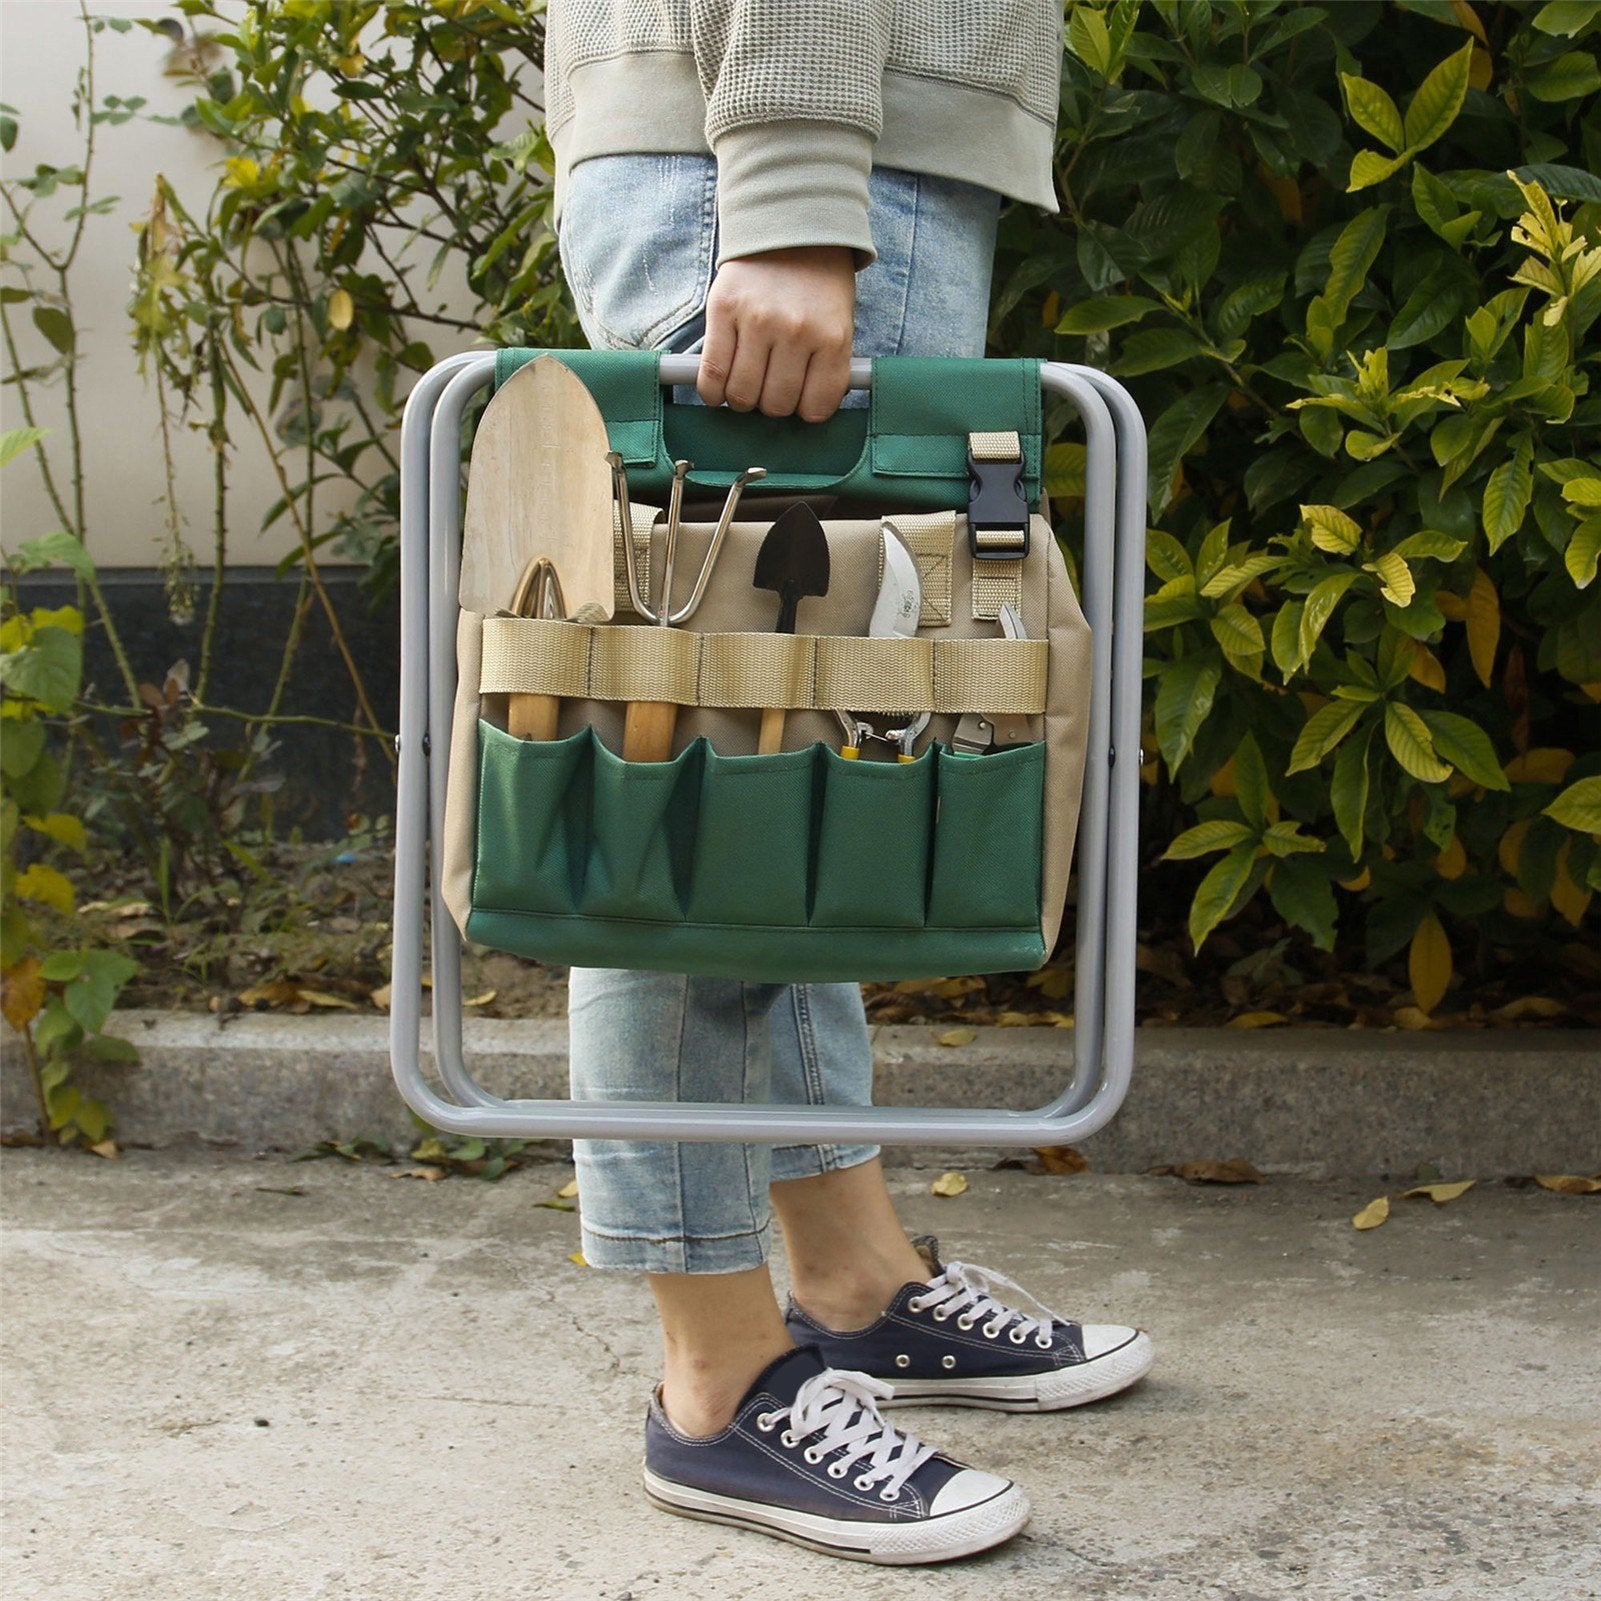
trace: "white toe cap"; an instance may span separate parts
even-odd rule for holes
[[[1087,1324],[1082,1326],[1082,1338],[1085,1357],[1088,1361],[1107,1355],[1129,1344],[1138,1338],[1138,1331],[1130,1326]]]
[[[1010,1481],[988,1472],[967,1468],[954,1475],[937,1493],[929,1509],[930,1515],[935,1516],[958,1512],[992,1499],[1012,1486]]]

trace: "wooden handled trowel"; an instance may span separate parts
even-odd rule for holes
[[[590,623],[609,620],[614,610],[614,541],[606,424],[587,387],[566,364],[547,354],[526,364],[501,386],[484,411],[472,448],[460,563],[459,600],[462,608],[487,615],[507,611]],[[508,729],[514,736],[537,739],[555,738],[559,701],[551,695],[512,694],[508,703]]]

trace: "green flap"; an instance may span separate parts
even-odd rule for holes
[[[631,488],[649,499],[667,495],[674,459],[687,458],[697,465],[690,482],[721,487],[750,464],[767,468],[762,491],[830,493],[852,498],[892,499],[900,505],[960,509],[967,502],[966,435],[977,430],[1013,430],[1022,440],[1027,498],[1038,499],[1043,450],[1038,361],[911,357],[874,357],[869,407],[842,409],[821,425],[697,405],[668,405],[659,378],[659,352],[507,349],[496,352],[496,384],[538,354],[555,354],[587,384],[606,420],[610,441],[629,465]]]

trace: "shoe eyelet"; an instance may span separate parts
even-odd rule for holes
[[[942,1367],[948,1370],[954,1369],[956,1362],[954,1355],[947,1354],[941,1358]]]
[[[913,1297],[908,1300],[907,1305],[908,1310],[915,1313],[919,1313],[923,1311],[928,1303],[923,1297]]]
[[[1036,1339],[1036,1345],[1039,1350],[1051,1350],[1052,1342],[1051,1337],[1042,1335]]]
[[[1001,1326],[987,1323],[983,1327],[982,1332],[986,1338],[991,1339],[998,1338],[1002,1331]]]
[[[848,1470],[845,1464],[841,1462],[836,1462],[829,1465],[825,1470],[830,1477],[836,1479],[841,1479],[845,1477]]]
[[[780,1436],[781,1444],[786,1448],[793,1448],[798,1442],[798,1437],[790,1431],[786,1429]]]
[[[777,1423],[777,1417],[771,1413],[760,1413],[755,1420],[755,1425],[761,1432],[770,1433]]]
[[[872,1485],[872,1480],[864,1475],[859,1475],[853,1482],[856,1489],[863,1491],[871,1489]]]
[[[932,1317],[934,1321],[943,1323],[949,1319],[950,1313],[948,1309],[941,1307],[935,1309],[932,1313]]]
[[[1013,1344],[1022,1345],[1027,1337],[1021,1328],[1015,1328],[1010,1332],[1008,1337]]]
[[[957,1326],[964,1331],[970,1330],[974,1325],[976,1318],[966,1315],[962,1315],[957,1318]]]
[[[805,1461],[810,1464],[814,1465],[822,1460],[823,1453],[815,1447],[808,1447],[803,1454]]]
[[[881,1491],[878,1498],[882,1501],[888,1503],[898,1501],[901,1492],[897,1489],[887,1487]]]
[[[894,1359],[896,1367],[903,1370],[909,1367],[910,1363],[910,1357],[906,1354],[898,1354]]]

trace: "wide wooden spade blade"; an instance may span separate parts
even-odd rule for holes
[[[539,356],[519,369],[490,400],[475,436],[470,463],[458,595],[462,608],[487,615],[512,607],[532,562],[543,556],[554,569],[568,620],[607,621],[614,610],[614,551],[609,442],[604,420],[584,382],[555,356]],[[552,695],[512,695],[508,705],[508,730],[519,737],[553,738],[560,704]]]
[[[753,587],[774,592],[779,596],[779,612],[775,632],[795,634],[799,600],[828,593],[831,563],[825,530],[814,511],[804,503],[792,506],[776,519],[756,554]],[[781,749],[787,711],[786,707],[764,709],[758,745],[758,753],[771,754]]]

